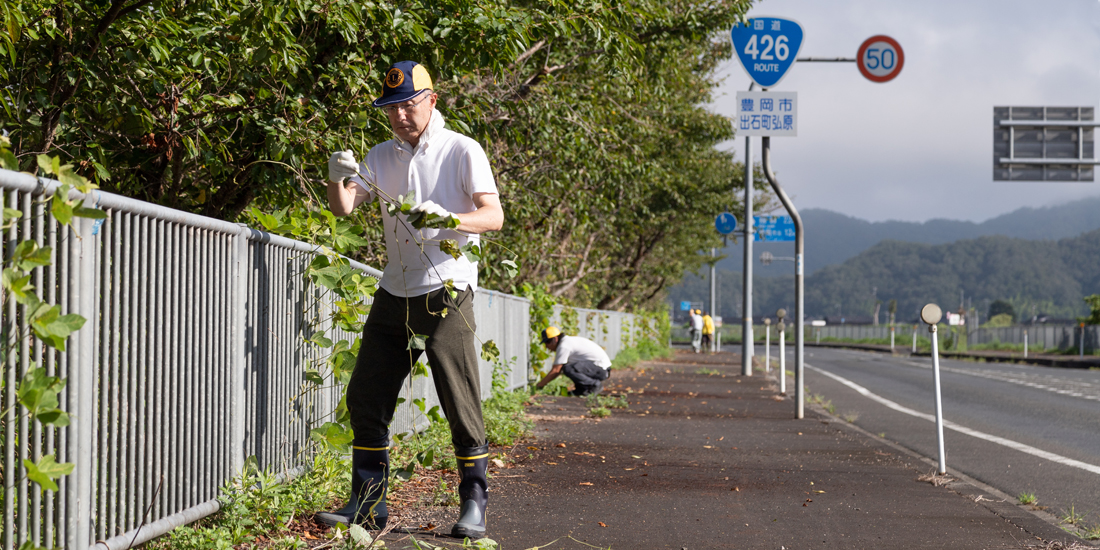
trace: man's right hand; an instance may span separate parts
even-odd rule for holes
[[[341,183],[344,179],[349,178],[357,174],[359,166],[351,150],[334,152],[328,162],[328,179],[332,182],[337,183]]]

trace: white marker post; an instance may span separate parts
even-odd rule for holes
[[[771,323],[770,318],[765,318],[764,323],[766,327],[766,334],[765,357],[765,372],[770,374],[770,327]]]
[[[785,324],[783,320],[786,313],[785,309],[779,309],[776,314],[779,320],[777,326],[779,342],[779,369],[780,391],[782,395],[786,395],[785,382]]]
[[[917,325],[914,324],[912,334],[912,349],[911,351],[914,355],[917,351]]]
[[[931,336],[931,340],[935,394],[935,408],[939,458],[938,467],[938,474],[946,474],[945,449],[943,431],[943,424],[941,390],[939,365],[938,346],[937,324],[942,317],[942,311],[937,304],[927,304],[921,311],[921,319],[928,325]]]
[[[890,331],[890,348],[892,353],[894,352],[895,348],[895,327],[891,324]]]
[[[1028,356],[1028,333],[1027,329],[1024,329],[1023,334],[1024,345],[1023,350],[1023,357],[1026,359]]]
[[[1079,358],[1084,359],[1084,352],[1085,330],[1085,325],[1083,322],[1080,325],[1079,354]]]

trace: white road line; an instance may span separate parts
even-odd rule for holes
[[[995,443],[1054,462],[1077,468],[1100,475],[1100,466],[1090,464],[1052,453],[1021,443],[974,430],[949,421],[943,420],[943,426],[964,434]],[[805,364],[806,367],[831,378],[851,388],[866,397],[899,412],[930,421],[935,422],[934,415],[919,412],[877,395],[863,387],[851,381],[822,369]]]
[[[1000,373],[983,370],[974,370],[946,367],[941,365],[941,371],[989,379],[1007,383],[1010,383],[1063,395],[1096,401],[1100,401],[1100,391],[1094,394],[1087,394],[1077,391],[1064,389],[1045,384],[1023,380]],[[1076,387],[1081,387],[1087,390],[1096,391],[1091,383],[1056,378],[1046,375],[1046,379]],[[904,363],[923,369],[932,370],[932,365],[909,361]],[[1019,376],[1038,377],[1026,373]]]

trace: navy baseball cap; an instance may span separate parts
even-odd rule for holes
[[[386,73],[383,85],[382,95],[371,103],[374,107],[380,107],[406,101],[418,95],[423,91],[433,89],[433,84],[426,68],[415,61],[401,61],[393,64]]]

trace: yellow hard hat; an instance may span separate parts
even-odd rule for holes
[[[549,326],[541,332],[541,340],[543,344],[547,343],[549,340],[559,336],[562,334],[559,328],[553,326]]]

